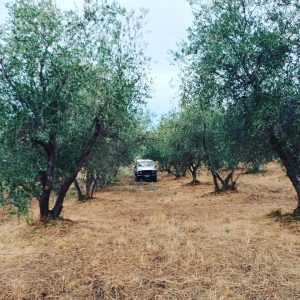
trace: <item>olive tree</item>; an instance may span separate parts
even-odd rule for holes
[[[251,146],[257,150],[257,155],[264,155],[267,160],[272,156],[279,158],[286,170],[288,176],[294,187],[297,194],[298,204],[296,211],[300,211],[300,187],[299,178],[300,170],[299,149],[299,51],[300,47],[298,35],[300,27],[299,10],[300,6],[299,1],[265,0],[260,1],[252,0],[232,0],[204,2],[204,1],[191,1],[194,12],[194,21],[192,26],[189,30],[189,39],[183,44],[182,51],[176,55],[184,57],[186,63],[185,72],[192,72],[190,86],[206,95],[206,100],[211,107],[220,107],[240,121],[239,128],[244,137],[241,144],[247,140]],[[229,127],[236,126],[236,123],[228,123]]]
[[[159,162],[161,169],[167,171],[172,174],[177,178],[184,176],[188,170],[192,176],[192,184],[198,183],[197,176],[197,172],[201,165],[203,159],[202,142],[199,138],[199,131],[202,125],[202,120],[194,117],[196,115],[187,109],[174,112],[162,118],[157,128],[151,132],[152,137],[147,144],[144,155]]]
[[[92,199],[94,192],[97,188],[101,188],[116,181],[118,171],[121,166],[127,166],[131,164],[140,151],[144,138],[144,123],[141,123],[140,117],[144,113],[140,111],[137,117],[132,116],[132,119],[123,130],[118,133],[118,138],[103,139],[99,139],[91,154],[91,159],[84,165],[80,174],[79,178],[74,181],[74,185],[77,191],[78,199],[82,201]]]
[[[186,175],[187,169],[188,167],[186,161],[183,161],[182,158],[184,150],[184,144],[182,140],[182,136],[178,134],[177,130],[178,120],[178,115],[175,111],[167,115],[162,117],[157,127],[150,131],[148,137],[145,141],[145,146],[141,156],[149,158],[159,163],[159,166],[162,171],[166,171],[170,174],[174,175],[176,179]]]
[[[57,218],[61,213],[65,196],[83,166],[88,163],[99,140],[118,139],[119,134],[130,122],[138,104],[142,102],[148,91],[146,66],[148,60],[143,54],[143,44],[141,38],[143,17],[129,13],[115,2],[111,4],[104,0],[99,2],[87,1],[82,12],[59,10],[51,0],[17,0],[8,6],[9,18],[0,30],[0,100],[1,114],[0,119],[1,127],[0,136],[1,160],[0,180],[2,188],[6,190],[1,199],[7,201],[14,199],[14,191],[21,190],[30,197],[38,198],[41,219]],[[49,203],[51,197],[56,197],[52,210]]]

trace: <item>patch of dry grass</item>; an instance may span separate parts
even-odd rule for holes
[[[175,181],[167,175],[161,175],[159,183],[149,183],[145,185],[134,185],[131,178],[126,178],[119,184],[98,193],[93,201],[84,203],[69,199],[65,205],[64,216],[70,220],[45,225],[37,223],[29,224],[13,219],[0,224],[0,299],[191,299],[300,299],[300,249],[299,224],[293,223],[293,227],[268,217],[273,210],[280,208],[285,211],[292,211],[295,205],[295,197],[291,185],[277,166],[272,164],[263,175],[244,175],[241,179],[238,193],[214,194],[210,178],[203,173],[200,177],[201,185],[187,187],[190,177]],[[36,218],[36,208],[32,209],[32,218]]]

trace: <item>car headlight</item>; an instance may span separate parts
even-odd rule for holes
[[[154,170],[153,169],[152,174],[156,174],[156,171]]]

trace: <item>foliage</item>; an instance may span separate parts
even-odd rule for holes
[[[85,191],[85,196],[82,192],[82,187],[74,185],[78,192],[78,198],[81,200],[87,200],[93,198],[93,193],[95,189],[103,187],[115,181],[120,167],[129,165],[140,151],[144,135],[143,128],[144,125],[138,117],[133,117],[131,123],[118,134],[118,139],[109,139],[99,140],[95,148],[92,153],[90,161],[84,166],[83,171],[81,175],[84,175]],[[141,110],[139,116],[143,116],[143,112]]]
[[[203,2],[204,1],[191,1],[194,13],[194,21],[189,31],[189,37],[181,46],[181,50],[175,53],[175,59],[180,63],[182,71],[182,84],[181,88],[183,104],[196,103],[200,106],[202,111],[212,113],[215,117],[220,111],[225,119],[216,122],[220,128],[213,133],[218,138],[212,139],[218,142],[213,148],[210,155],[216,158],[214,165],[223,164],[221,157],[229,151],[232,159],[226,159],[228,165],[236,165],[241,162],[247,162],[256,163],[276,157],[280,158],[295,189],[300,201],[299,169],[299,79],[299,40],[296,35],[299,30],[299,1],[265,0],[261,1],[249,0],[232,0]],[[226,141],[226,146],[222,144],[221,140]]]
[[[105,139],[118,139],[124,129],[131,123],[139,105],[148,93],[148,80],[146,74],[147,59],[143,54],[143,46],[141,40],[143,16],[138,16],[128,12],[116,3],[109,4],[104,0],[100,2],[87,1],[82,12],[69,11],[65,12],[59,10],[51,0],[32,1],[28,0],[18,0],[9,5],[9,20],[0,30],[0,101],[1,115],[0,120],[1,130],[0,134],[1,156],[0,182],[5,182],[5,186],[10,185],[9,192],[21,187],[40,201],[41,218],[58,217],[61,212],[64,198],[69,187],[75,179],[82,166],[89,161],[93,150]],[[49,197],[54,192],[57,196],[57,200],[52,210],[48,209]]]
[[[159,125],[159,127],[155,129],[150,133],[146,143],[145,148],[143,152],[143,156],[154,160],[158,162],[161,170],[166,171],[172,174],[177,178],[185,175],[187,170],[187,163],[185,159],[186,157],[184,141],[182,140],[182,136],[178,135],[177,132],[180,121],[177,113],[170,113],[169,115],[164,117]]]

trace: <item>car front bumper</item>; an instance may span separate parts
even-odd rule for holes
[[[136,177],[138,180],[146,180],[144,181],[149,180],[156,180],[157,178],[157,174],[137,174]]]

